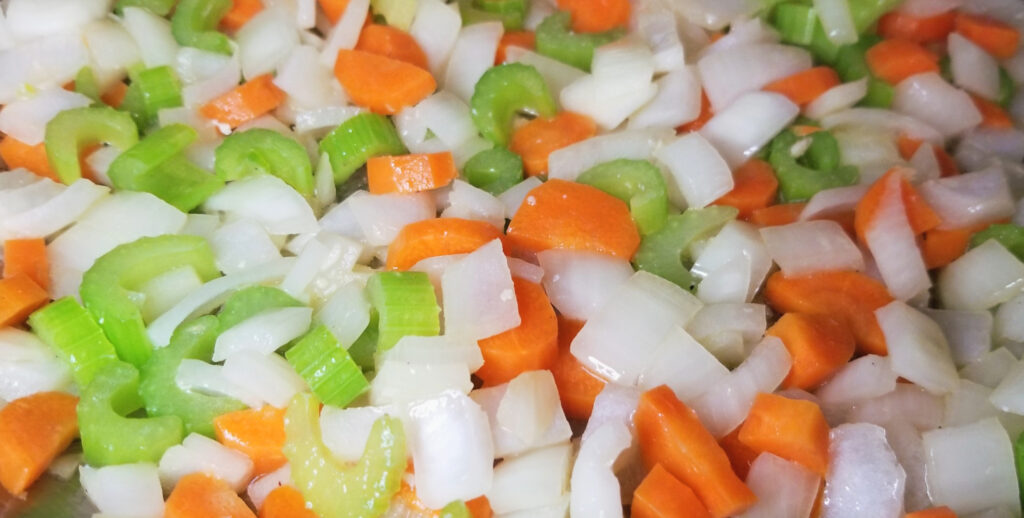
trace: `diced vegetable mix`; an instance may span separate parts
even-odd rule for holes
[[[1021,516],[1024,493],[1024,134],[1024,4],[994,0],[778,0],[755,2],[640,0],[216,0],[9,0],[0,18],[0,155],[7,169],[0,173],[0,487],[19,496],[41,477],[77,466],[88,498],[103,515],[151,517],[674,517],[897,518]]]

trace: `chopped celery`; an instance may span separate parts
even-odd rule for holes
[[[94,315],[115,348],[121,359],[139,367],[147,361],[152,351],[152,345],[149,339],[139,306],[129,297],[129,291],[134,291],[145,282],[167,271],[183,266],[192,266],[204,282],[219,276],[211,248],[205,239],[197,236],[179,235],[165,235],[157,237],[149,237],[119,246],[99,258],[84,275],[79,294],[86,308]]]
[[[624,36],[626,32],[620,28],[598,33],[575,33],[570,30],[571,16],[569,12],[559,12],[546,17],[535,31],[537,52],[585,71],[589,72],[595,49],[600,46],[616,40]]]
[[[92,466],[100,466],[141,462],[157,462],[168,448],[181,443],[183,436],[183,425],[181,419],[175,416],[136,418],[125,417],[142,408],[143,402],[138,392],[139,384],[139,373],[133,365],[116,361],[107,364],[83,390],[77,409],[80,434],[85,461]]]
[[[352,359],[347,352],[325,326],[320,325],[307,334],[285,354],[288,361],[308,384],[313,392],[323,403],[334,406],[345,407],[369,388],[369,384],[363,374],[361,369]]]
[[[402,425],[398,419],[388,416],[379,417],[373,424],[362,457],[352,466],[343,466],[337,462],[322,441],[319,421],[320,403],[312,394],[302,393],[295,396],[285,414],[286,440],[283,451],[290,464],[292,480],[320,518],[377,518],[385,513],[393,496],[399,491],[407,460],[406,443]]]
[[[257,314],[268,310],[289,307],[299,307],[303,304],[279,288],[257,285],[241,289],[232,294],[224,303],[218,315],[222,332]]]
[[[182,420],[186,433],[198,433],[214,437],[213,419],[223,413],[244,409],[245,405],[232,398],[208,395],[179,388],[175,381],[178,369],[183,359],[210,360],[219,330],[219,323],[216,317],[208,315],[184,324],[175,331],[168,346],[156,350],[141,369],[141,383],[138,391],[144,402],[147,413],[150,417],[165,416],[177,416]]]
[[[1009,109],[1016,91],[1016,87],[1014,81],[1004,67],[1000,67],[999,70],[1000,85],[999,92],[996,102],[1005,109]]]
[[[223,54],[232,54],[232,43],[228,37],[217,30],[219,22],[232,7],[232,0],[179,0],[171,20],[173,35],[180,45],[192,47]]]
[[[436,336],[440,333],[439,310],[434,289],[426,273],[418,272],[377,272],[368,279],[367,288],[371,303],[376,310],[379,318],[377,352],[385,351],[391,348],[404,336],[410,335],[421,336]]]
[[[146,9],[159,16],[165,16],[171,12],[178,0],[118,0],[116,6],[118,11],[122,11],[127,7],[138,7]]]
[[[976,233],[972,236],[970,244],[972,248],[980,245],[990,239],[994,239],[1002,245],[1019,259],[1024,262],[1024,227],[1013,224],[993,224],[981,231]]]
[[[580,183],[591,185],[629,204],[632,217],[640,232],[645,235],[655,232],[663,226],[668,215],[667,187],[660,171],[652,164],[645,160],[620,159],[598,165],[581,174],[576,180]]]
[[[140,126],[147,127],[155,122],[161,109],[178,107],[183,105],[181,86],[174,69],[165,65],[151,68],[142,69],[130,74],[132,82],[131,88],[137,89],[140,113],[136,115],[136,120]]]
[[[45,146],[49,162],[62,182],[68,185],[81,177],[80,153],[90,146],[106,143],[114,146],[121,150],[127,150],[138,142],[138,130],[130,115],[105,106],[77,108],[61,111],[47,124],[45,132]]]
[[[903,0],[856,0],[849,3],[849,9],[856,29],[858,33],[863,34],[880,18],[886,13],[898,7]]]
[[[1018,483],[1020,487],[1020,496],[1023,509],[1024,507],[1024,433],[1021,433],[1017,438],[1013,445],[1017,475]]]
[[[856,167],[840,165],[840,151],[835,139],[828,131],[818,131],[806,137],[812,140],[805,153],[798,157],[793,156],[792,149],[801,138],[788,129],[775,138],[770,145],[769,161],[776,173],[779,184],[779,198],[785,202],[796,202],[806,200],[821,190],[851,185],[857,182],[859,175]]]
[[[371,308],[370,315],[370,320],[367,327],[347,351],[355,363],[365,371],[373,370],[375,366],[375,354],[379,337],[379,314]]]
[[[460,500],[456,500],[446,505],[440,512],[440,518],[473,518],[473,516],[464,502]]]
[[[321,153],[327,153],[334,173],[335,183],[341,184],[347,180],[372,157],[386,155],[399,155],[408,153],[392,123],[387,117],[372,113],[362,113],[345,121],[321,140],[319,147]]]
[[[868,77],[868,93],[861,102],[862,105],[874,107],[888,108],[891,104],[894,93],[893,86],[874,76],[867,64],[866,57],[866,51],[881,40],[877,36],[870,35],[862,37],[856,44],[845,45],[838,48],[835,59],[835,69],[844,82],[856,81],[864,77]]]
[[[777,30],[783,42],[799,45],[809,45],[813,40],[815,29],[819,24],[816,10],[813,6],[795,3],[783,3],[776,6],[772,15],[772,23]]]
[[[543,77],[533,66],[517,63],[506,63],[488,69],[476,84],[471,100],[472,117],[477,128],[485,138],[501,146],[507,145],[515,117],[524,112],[543,117],[553,116],[557,110],[557,106]]]
[[[92,316],[74,298],[69,296],[56,301],[38,310],[29,317],[28,323],[39,338],[53,348],[57,355],[70,365],[74,380],[81,387],[88,385],[94,377],[97,371],[108,363],[117,361],[116,351]]]
[[[404,31],[408,31],[414,19],[418,6],[418,0],[371,0],[371,6],[374,13],[384,17],[386,24],[396,27]]]
[[[506,31],[517,31],[522,29],[527,9],[527,2],[523,0],[458,0],[459,9],[464,26],[487,21],[497,21],[502,23]]]
[[[689,250],[693,243],[715,232],[738,216],[738,209],[726,206],[713,206],[701,209],[688,209],[681,214],[669,216],[664,226],[657,232],[644,236],[633,260],[636,268],[662,277],[688,290],[693,290],[696,286],[696,280],[684,263],[692,261]]]
[[[91,67],[86,66],[81,68],[76,75],[74,82],[74,88],[76,92],[86,96],[96,102],[100,102],[100,89],[94,73]]]
[[[305,196],[312,196],[314,184],[311,162],[305,148],[295,140],[268,129],[257,128],[242,132],[236,132],[225,138],[215,151],[215,171],[218,177],[225,181],[236,180],[249,175],[264,173],[277,176]]]
[[[519,155],[502,147],[493,147],[479,152],[468,160],[463,169],[463,174],[472,185],[496,195],[500,194],[520,182],[523,177],[523,162]]]

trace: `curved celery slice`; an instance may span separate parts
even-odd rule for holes
[[[536,29],[536,52],[583,70],[589,72],[595,49],[600,46],[616,40],[626,35],[624,29],[619,28],[599,33],[575,33],[570,31],[571,15],[567,12],[559,12],[546,17]]]
[[[125,7],[138,7],[146,9],[159,16],[165,16],[170,13],[177,1],[178,0],[119,0],[116,5],[118,12],[122,11]]]
[[[348,353],[324,325],[320,325],[308,333],[285,354],[287,360],[307,383],[315,395],[325,404],[344,408],[369,388],[369,384],[363,374],[361,369],[353,360]]]
[[[86,96],[96,103],[100,102],[101,96],[100,88],[95,75],[91,67],[85,66],[80,69],[76,75],[74,82],[74,88],[76,92]]]
[[[794,202],[807,200],[821,190],[851,185],[857,183],[859,172],[855,166],[840,166],[840,151],[836,139],[826,131],[818,131],[810,135],[811,143],[803,155],[798,158],[793,156],[792,149],[799,139],[792,131],[785,131],[772,141],[769,152],[769,161],[776,174],[779,184],[779,197],[786,202]]]
[[[367,283],[368,296],[379,317],[377,353],[391,349],[402,337],[409,335],[422,336],[437,336],[440,331],[439,315],[440,311],[434,290],[427,274],[420,272],[379,272],[370,277]]]
[[[995,239],[1019,259],[1024,261],[1024,227],[1014,224],[992,224],[983,230],[974,234],[971,239],[970,246],[972,248],[979,246],[989,239]]]
[[[472,185],[496,195],[500,194],[520,182],[523,177],[523,162],[519,155],[501,146],[481,151],[468,160],[463,169],[463,174]]]
[[[121,107],[131,112],[137,124],[144,129],[149,127],[157,121],[159,111],[168,108],[179,107],[183,105],[182,91],[181,85],[173,68],[166,65],[155,67],[130,72],[131,84],[122,103]]]
[[[726,206],[712,206],[701,209],[690,209],[678,215],[669,216],[664,226],[658,231],[643,238],[640,246],[634,257],[634,264],[637,269],[647,271],[664,278],[690,291],[696,287],[696,281],[683,261],[690,261],[688,249],[696,241],[716,231],[738,215],[738,209]]]
[[[80,433],[85,460],[89,465],[98,466],[143,462],[157,462],[167,448],[181,443],[183,436],[182,420],[175,416],[140,418],[125,417],[144,406],[138,393],[139,383],[139,373],[132,365],[122,362],[111,362],[99,371],[92,382],[84,388],[77,409]]]
[[[446,505],[440,512],[440,518],[473,518],[472,514],[465,503],[461,500],[457,500]]]
[[[177,235],[164,236],[144,238],[119,246],[98,259],[84,275],[80,290],[80,294],[86,308],[94,315],[122,359],[136,366],[141,366],[147,361],[152,351],[152,345],[148,337],[140,309],[128,294],[145,282],[169,270],[190,265],[204,282],[219,276],[211,248],[205,239],[197,236]]]
[[[39,338],[53,348],[59,357],[69,364],[76,383],[81,387],[88,385],[95,376],[96,372],[108,363],[117,361],[116,351],[92,316],[72,297],[65,297],[38,310],[29,317],[28,323]]]
[[[507,31],[517,31],[522,29],[528,6],[526,0],[458,0],[459,9],[464,26],[487,21],[496,21],[501,22]]]
[[[667,187],[659,170],[652,164],[645,160],[620,159],[598,165],[584,172],[577,178],[577,182],[593,186],[629,204],[632,217],[640,232],[645,235],[655,232],[664,225],[668,215]]]
[[[215,432],[212,419],[224,413],[244,409],[245,405],[232,398],[208,395],[180,389],[175,380],[178,369],[183,359],[210,360],[220,325],[215,316],[205,316],[177,328],[168,346],[155,351],[141,369],[141,381],[139,393],[143,400],[147,413],[150,417],[167,416],[177,416],[182,420],[186,433],[198,433],[212,437]]]
[[[335,183],[342,183],[349,179],[353,173],[365,164],[372,157],[386,155],[399,155],[407,153],[407,149],[401,140],[392,122],[386,116],[370,113],[362,113],[345,121],[322,139],[319,146],[320,152],[328,155],[334,175]]]
[[[172,33],[179,44],[228,55],[232,54],[232,46],[229,38],[217,30],[219,22],[231,8],[233,4],[232,0],[180,0],[171,19],[172,25]]]
[[[305,149],[295,140],[268,129],[257,128],[246,131],[234,133],[225,138],[215,151],[215,172],[220,179],[227,181],[236,180],[249,175],[264,173],[277,176],[304,196],[313,195],[314,182],[311,162]]]
[[[261,312],[273,309],[289,307],[299,307],[303,304],[279,288],[257,285],[241,289],[235,292],[226,300],[218,314],[220,325],[220,331],[222,332]]]
[[[543,77],[533,66],[518,63],[506,63],[488,69],[477,82],[471,100],[472,117],[476,126],[484,137],[493,142],[502,146],[507,145],[515,117],[523,112],[542,117],[552,117],[557,110],[555,101]]]
[[[302,393],[295,396],[285,413],[285,430],[287,439],[283,451],[290,464],[293,482],[321,518],[377,518],[387,511],[392,497],[398,492],[406,465],[405,437],[401,423],[398,419],[386,416],[377,419],[372,428],[363,455],[356,464],[346,467],[339,465],[322,441],[319,420],[320,402],[311,394]]]
[[[108,143],[122,150],[126,150],[138,143],[138,132],[135,124],[130,115],[106,106],[102,107],[85,107],[61,111],[47,124],[45,134],[45,144],[48,160],[62,182],[69,184],[81,178],[80,153],[88,147],[99,144]]]

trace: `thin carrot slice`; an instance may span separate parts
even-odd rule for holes
[[[641,395],[634,419],[644,464],[652,467],[660,462],[665,469],[695,492],[706,507],[713,518],[723,518],[740,514],[756,502],[756,496],[733,472],[729,459],[710,433],[706,430],[693,410],[684,405],[667,386],[662,385]]]
[[[630,19],[631,5],[628,0],[558,0],[559,9],[570,12],[573,20],[572,31],[585,33],[592,32],[601,32],[627,25]]]
[[[409,224],[402,228],[395,240],[389,245],[386,264],[387,269],[407,270],[423,259],[437,256],[470,253],[485,244],[502,237],[501,230],[486,222],[456,218],[436,218]]]
[[[306,502],[300,491],[290,486],[280,486],[269,493],[263,503],[259,510],[259,518],[318,518],[317,514],[310,509],[306,507]]]
[[[796,104],[802,106],[811,102],[831,88],[840,84],[840,78],[835,70],[826,66],[819,66],[805,70],[770,83],[763,88],[766,91],[783,94]]]
[[[232,8],[220,19],[220,27],[231,32],[236,31],[243,26],[264,8],[263,4],[261,0],[232,0]]]
[[[733,469],[740,478],[745,480],[752,464],[756,459],[760,453],[752,449],[740,441],[738,437],[740,428],[738,427],[719,440],[719,444],[728,456]]]
[[[495,66],[505,62],[507,58],[507,50],[509,46],[514,46],[531,50],[535,49],[535,33],[531,31],[511,31],[505,33],[499,41],[495,59]]]
[[[35,282],[41,289],[47,290],[49,286],[49,268],[45,240],[41,238],[34,239],[22,239],[8,240],[4,242],[4,257],[3,278],[10,278],[20,274],[25,274]]]
[[[411,64],[423,69],[428,69],[428,63],[426,55],[416,40],[406,32],[398,28],[388,25],[370,24],[361,31],[355,49],[372,53]]]
[[[630,260],[639,246],[640,237],[626,204],[620,200],[594,187],[562,180],[552,179],[530,191],[508,226],[507,233],[510,245],[520,253],[528,255],[548,249],[563,249],[598,252]]]
[[[285,99],[285,94],[273,84],[271,75],[263,75],[252,79],[202,106],[199,111],[204,117],[226,124],[233,128],[255,119],[277,108]]]
[[[749,222],[759,226],[777,226],[786,225],[798,221],[800,215],[807,203],[799,202],[793,203],[779,204],[753,210],[747,219]]]
[[[57,392],[41,392],[15,400],[0,409],[0,461],[0,485],[13,495],[20,495],[42,474],[54,459],[70,445],[78,433],[76,406],[79,399],[69,394]]]
[[[656,464],[635,490],[631,506],[631,518],[710,518],[710,514],[690,487],[680,481],[670,473],[660,464]]]
[[[1012,129],[1014,126],[1013,121],[1008,112],[999,105],[993,102],[975,95],[971,95],[972,101],[982,115],[982,121],[979,126],[994,129]]]
[[[0,155],[9,170],[20,168],[26,169],[39,176],[60,182],[59,178],[51,167],[46,152],[45,144],[41,142],[35,145],[29,145],[8,135],[0,141]]]
[[[811,401],[792,399],[772,394],[763,393],[758,395],[738,435],[739,440],[755,451],[771,453],[785,459],[795,462],[824,477],[828,469],[829,426],[819,406]]]
[[[48,293],[25,274],[15,274],[14,276],[0,279],[0,327],[22,324],[32,312],[46,304],[50,299]]]
[[[330,22],[333,24],[337,23],[347,8],[349,0],[317,0],[319,5]]]
[[[1020,44],[1020,32],[1012,26],[1003,22],[983,16],[960,12],[956,15],[955,26],[955,31],[984,49],[998,59],[1008,59],[1014,56]]]
[[[554,364],[550,369],[554,377],[562,407],[567,417],[572,419],[587,420],[591,415],[595,399],[605,386],[605,382],[594,374],[587,370],[570,352],[570,345],[573,339],[582,327],[583,323],[578,321],[566,319],[558,316],[558,333],[559,353]]]
[[[370,158],[366,164],[369,190],[372,194],[403,193],[412,193],[436,189],[448,185],[459,175],[451,152],[423,154],[411,154],[396,156],[383,156]]]
[[[734,189],[717,200],[712,204],[731,206],[739,209],[739,217],[745,219],[750,217],[754,211],[768,207],[774,201],[778,187],[778,181],[770,164],[762,160],[754,158],[740,166],[733,172],[734,182]]]
[[[218,440],[224,445],[247,455],[253,462],[255,475],[270,473],[288,462],[282,450],[285,442],[284,421],[284,410],[266,405],[259,409],[247,409],[223,414],[214,419],[214,426]]]
[[[521,373],[532,370],[549,369],[555,363],[558,353],[558,324],[554,310],[542,286],[519,278],[513,279],[521,322],[519,326],[494,336],[478,341],[484,361],[483,365],[475,374],[483,380],[485,386],[494,386],[511,380]]]
[[[359,50],[340,50],[334,68],[335,75],[354,103],[381,114],[392,115],[406,107],[414,105],[434,92],[437,85],[432,75],[420,67],[398,60]]]
[[[694,120],[676,128],[677,133],[686,133],[699,130],[712,118],[714,114],[711,106],[710,101],[705,92],[702,91],[701,96],[701,108],[698,117]]]
[[[523,159],[525,174],[532,176],[546,174],[548,170],[548,156],[555,151],[594,136],[597,131],[596,124],[589,117],[571,112],[561,112],[551,118],[538,118],[524,124],[514,132],[509,148]]]
[[[955,27],[956,13],[951,11],[926,17],[920,17],[899,11],[892,11],[879,18],[877,29],[880,36],[887,39],[900,39],[922,43],[929,43],[944,42]]]
[[[197,472],[185,476],[180,479],[165,503],[164,518],[256,518],[256,516],[244,501],[223,481],[207,474]]]
[[[906,514],[904,518],[957,518],[957,514],[948,507],[942,506],[944,507],[936,507],[918,511]]]
[[[786,313],[766,331],[767,335],[780,338],[792,357],[792,368],[783,382],[783,388],[811,389],[823,383],[851,359],[856,349],[855,340],[851,330],[842,322],[827,316],[801,313]]]
[[[931,72],[940,72],[938,57],[917,43],[911,41],[896,39],[888,39],[878,43],[870,48],[865,55],[866,61],[873,75],[889,83],[894,85],[911,76],[922,73]]]
[[[907,217],[914,234],[918,235],[937,227],[941,224],[941,219],[913,187],[908,181],[900,168],[893,168],[874,183],[858,204],[855,211],[855,226],[856,236],[862,243],[866,243],[866,233],[869,227],[874,220],[887,186],[892,175],[900,175],[900,183],[901,195]]]

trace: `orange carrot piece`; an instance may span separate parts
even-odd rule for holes
[[[747,220],[749,222],[759,226],[777,226],[786,225],[797,221],[806,204],[802,202],[794,203],[779,204],[753,210]]]
[[[306,507],[306,502],[300,491],[291,486],[280,486],[269,493],[263,503],[259,510],[258,518],[318,518],[317,514]]]
[[[46,152],[45,144],[41,142],[35,145],[29,145],[8,135],[0,141],[0,156],[9,169],[24,168],[39,176],[59,182],[61,181],[51,167]]]
[[[493,511],[486,496],[481,496],[465,502],[466,506],[473,518],[492,518],[493,514]]]
[[[531,50],[535,49],[535,33],[531,31],[511,31],[505,33],[500,40],[497,50],[495,60],[495,65],[503,64],[507,58],[506,54],[508,47],[513,46],[519,47]]]
[[[586,33],[601,32],[627,25],[630,19],[631,5],[629,0],[558,0],[558,6],[560,10],[571,12],[573,31]]]
[[[43,238],[35,239],[20,239],[8,240],[4,242],[4,259],[3,278],[10,278],[20,274],[25,274],[41,288],[45,290],[49,288],[49,267],[46,252],[46,244]]]
[[[256,518],[255,514],[227,483],[215,477],[202,473],[197,472],[185,476],[180,479],[165,503],[164,518]]]
[[[956,14],[955,31],[984,49],[998,59],[1009,59],[1016,54],[1020,41],[1020,32],[1009,24],[988,17],[960,12]]]
[[[542,286],[519,278],[513,279],[521,322],[519,326],[499,334],[478,341],[484,361],[483,365],[475,374],[488,386],[494,386],[509,381],[521,373],[532,370],[549,369],[556,361],[558,354],[558,324],[554,310]]]
[[[727,435],[719,439],[719,444],[728,456],[733,469],[740,478],[745,480],[749,472],[750,467],[760,453],[752,449],[740,441],[738,437],[740,428],[738,427]]]
[[[913,187],[906,178],[900,168],[893,168],[882,177],[876,181],[862,198],[855,209],[855,226],[856,236],[862,243],[866,243],[866,232],[874,219],[892,175],[900,175],[900,182],[901,196],[909,223],[916,236],[941,225],[941,219]]]
[[[411,154],[395,156],[382,156],[370,158],[366,165],[369,189],[372,194],[405,193],[414,193],[436,189],[448,185],[459,175],[451,152],[423,154]]]
[[[596,125],[589,117],[571,112],[561,112],[551,118],[538,118],[524,124],[515,131],[508,149],[520,155],[523,161],[525,173],[529,176],[535,176],[548,173],[548,157],[552,152],[596,135],[597,130]]]
[[[511,246],[520,253],[527,255],[549,249],[581,250],[607,254],[629,260],[640,244],[640,236],[630,216],[628,206],[622,201],[592,186],[562,180],[552,179],[530,191],[508,226],[507,235]]]
[[[780,272],[773,273],[767,280],[764,293],[767,301],[774,310],[780,313],[796,312],[829,316],[846,324],[854,336],[859,350],[863,353],[885,355],[887,351],[885,339],[874,315],[875,310],[890,303],[893,299],[883,284],[861,273],[846,271],[833,271],[800,276],[788,277]]]
[[[841,83],[839,76],[835,70],[827,66],[819,66],[805,70],[770,83],[763,88],[766,91],[779,93],[786,96],[797,105],[803,106],[811,102],[831,88]]]
[[[891,11],[880,18],[877,26],[878,34],[887,39],[899,39],[921,43],[931,43],[944,42],[955,27],[956,13],[951,11],[926,17],[920,17],[898,11]]]
[[[128,85],[121,81],[117,81],[110,86],[106,91],[102,93],[100,99],[103,103],[115,108],[120,107],[128,91]]]
[[[387,269],[407,270],[423,259],[444,255],[470,253],[486,243],[502,237],[501,230],[486,222],[456,218],[436,218],[409,224],[402,228],[395,240],[389,245],[386,264]]]
[[[558,332],[559,354],[554,364],[550,369],[554,377],[562,407],[567,417],[574,419],[585,420],[590,418],[596,397],[605,386],[605,382],[594,374],[587,370],[570,352],[570,345],[573,339],[582,327],[583,323],[578,321],[566,319],[558,316]]]
[[[285,442],[284,419],[284,410],[266,405],[259,409],[249,409],[226,413],[214,419],[214,426],[218,440],[224,445],[247,455],[253,462],[255,475],[265,474],[276,470],[287,462],[282,450]]]
[[[1011,129],[1015,126],[1010,116],[1004,108],[993,102],[972,94],[970,96],[974,104],[982,115],[982,121],[979,126],[994,129]]]
[[[941,507],[936,507],[918,511],[906,514],[904,518],[957,518],[957,514],[948,507],[945,506]]]
[[[0,328],[13,325],[18,325],[24,322],[32,312],[46,304],[50,299],[48,293],[25,274],[15,274],[14,276],[0,279]]]
[[[0,485],[13,495],[20,495],[43,473],[53,460],[67,448],[77,435],[78,431],[76,409],[78,398],[69,394],[58,392],[41,392],[12,401],[0,410],[0,465]]]
[[[350,0],[318,0],[318,3],[328,19],[333,24],[337,23],[338,21],[344,13]]]
[[[656,464],[634,491],[631,509],[631,518],[710,518],[710,514],[690,487],[680,481],[670,473],[660,464]]]
[[[771,453],[785,459],[795,462],[824,477],[828,469],[829,426],[819,406],[811,401],[792,399],[773,394],[762,393],[758,395],[739,433],[739,440],[755,451]]]
[[[712,205],[723,205],[735,207],[739,210],[739,217],[745,219],[750,217],[754,211],[768,207],[774,201],[778,187],[778,181],[770,164],[763,160],[754,158],[740,166],[733,172],[734,182],[734,189],[717,200]]]
[[[212,100],[200,108],[200,114],[209,119],[218,121],[234,128],[259,117],[277,108],[285,99],[285,94],[272,82],[273,78],[269,75],[261,75]]]
[[[828,316],[799,313],[786,313],[766,331],[767,335],[780,338],[792,357],[792,368],[783,382],[783,388],[797,388],[809,390],[824,382],[852,358],[856,348],[854,336],[849,328],[841,322]]]
[[[821,127],[815,125],[805,124],[796,124],[791,127],[791,131],[793,131],[796,136],[801,137],[805,137],[813,134],[817,132],[822,131]]]
[[[418,43],[412,36],[398,28],[387,25],[371,24],[364,28],[360,34],[355,49],[372,53],[408,63],[426,70],[428,66],[427,57]]]
[[[880,42],[868,49],[865,56],[869,68],[875,76],[889,83],[894,85],[911,76],[922,73],[940,71],[937,56],[917,43],[910,41],[898,39],[888,39]]]
[[[228,31],[237,31],[264,8],[263,4],[261,0],[232,0],[232,7],[224,16],[220,21],[220,27]]]
[[[924,233],[923,238],[920,244],[924,261],[928,269],[941,268],[951,263],[966,252],[973,234],[987,228],[990,223],[986,222],[962,228],[952,229],[933,229]]]
[[[701,96],[701,109],[697,118],[676,128],[677,134],[686,133],[699,130],[712,118],[714,114],[711,106],[710,101],[705,92],[702,91]]]
[[[422,68],[402,61],[360,50],[344,50],[339,51],[333,72],[354,103],[381,114],[392,115],[406,107],[414,105],[434,92],[437,85],[432,75]]]

